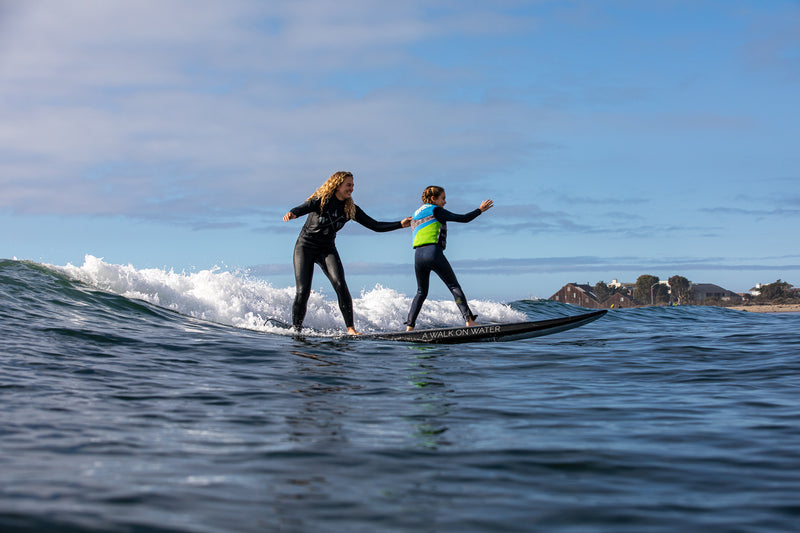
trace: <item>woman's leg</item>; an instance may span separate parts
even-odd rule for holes
[[[296,282],[296,294],[293,305],[292,312],[292,323],[294,328],[301,329],[307,309],[307,303],[311,292],[314,263],[314,255],[313,250],[304,248],[299,242],[295,246],[293,259]]]
[[[323,271],[330,281],[337,295],[339,307],[349,332],[354,333],[354,320],[352,300],[345,278],[343,266],[337,250],[333,249],[320,258],[319,263]]]

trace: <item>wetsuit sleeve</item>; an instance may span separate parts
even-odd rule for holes
[[[468,213],[462,215],[460,214],[453,213],[441,207],[436,207],[433,212],[434,217],[440,222],[446,222],[450,221],[462,223],[466,223],[471,221],[481,214],[480,209],[476,209]]]
[[[396,230],[402,228],[401,221],[393,222],[382,222],[374,220],[361,210],[361,208],[356,205],[355,221],[367,228],[373,231],[380,232],[384,232]]]
[[[304,203],[292,209],[289,211],[297,217],[300,217],[319,209],[320,199],[309,199]]]

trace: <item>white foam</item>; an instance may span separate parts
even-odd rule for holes
[[[188,316],[242,328],[279,333],[288,333],[283,329],[264,323],[269,317],[291,324],[291,309],[295,291],[294,287],[274,288],[269,281],[249,276],[245,273],[224,271],[220,267],[189,273],[163,269],[138,269],[131,265],[113,265],[91,255],[86,255],[82,266],[52,266],[73,278],[97,288],[130,298],[143,300]],[[355,328],[361,332],[402,330],[411,302],[411,298],[392,289],[378,286],[354,299]],[[312,290],[304,326],[313,330],[332,334],[344,332],[344,324],[332,288],[329,295]],[[442,325],[461,325],[463,321],[454,302],[427,300],[417,321],[417,328]],[[492,322],[509,322],[525,320],[525,315],[501,303],[474,300],[469,302],[473,312],[479,314],[479,321]]]

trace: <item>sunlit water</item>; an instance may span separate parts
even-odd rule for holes
[[[112,265],[88,256],[83,266],[57,267],[7,260],[0,267],[0,531],[246,532],[277,531],[794,531],[800,517],[800,314],[751,314],[718,308],[688,307],[613,310],[598,321],[571,331],[522,342],[429,346],[341,338],[342,322],[334,299],[313,295],[303,339],[263,322],[269,317],[288,322],[293,291],[239,274],[215,271],[187,274]],[[356,297],[356,326],[363,331],[399,330],[410,302],[406,296],[381,287]],[[473,302],[484,322],[535,320],[580,313],[584,310],[549,301]],[[427,302],[418,325],[457,325],[460,317],[452,301]]]

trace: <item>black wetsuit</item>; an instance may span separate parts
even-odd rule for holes
[[[418,288],[405,323],[413,328],[429,290],[430,273],[435,272],[445,284],[450,291],[465,321],[473,320],[477,315],[473,315],[468,305],[467,300],[452,268],[444,254],[447,233],[446,222],[450,221],[464,223],[472,221],[481,214],[480,208],[463,215],[453,213],[441,207],[436,207],[433,211],[433,215],[441,224],[437,242],[419,246],[415,248],[415,272]]]
[[[296,281],[296,295],[292,311],[294,328],[301,328],[306,314],[307,304],[310,295],[314,264],[318,264],[331,283],[337,295],[340,310],[348,329],[354,325],[352,299],[345,280],[343,266],[335,245],[336,234],[348,220],[344,211],[345,203],[335,197],[330,198],[322,210],[320,199],[312,199],[297,207],[293,208],[290,212],[297,217],[308,215],[294,248],[294,265]],[[379,222],[368,216],[356,204],[355,221],[373,231],[385,232],[402,228],[401,222]]]

